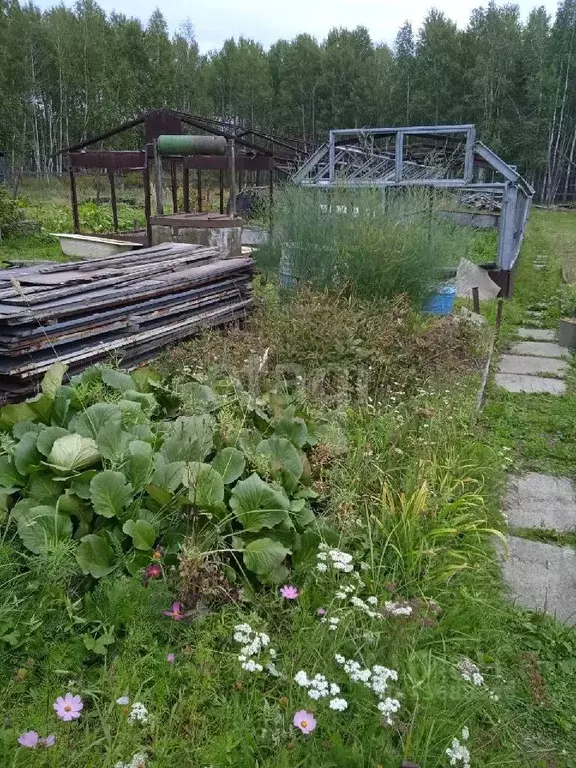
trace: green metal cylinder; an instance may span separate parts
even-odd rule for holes
[[[157,140],[158,151],[160,155],[176,155],[180,156],[199,155],[225,155],[227,144],[226,138],[222,136],[198,135],[160,135]]]

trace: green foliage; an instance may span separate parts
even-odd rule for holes
[[[14,225],[21,219],[21,211],[18,205],[18,202],[9,196],[7,189],[0,183],[0,232],[4,235],[9,234]]]
[[[345,290],[363,298],[386,298],[399,294],[407,294],[417,304],[421,304],[441,280],[444,268],[457,266],[460,258],[471,255],[475,234],[441,219],[429,219],[429,193],[422,189],[400,190],[335,189],[327,196],[324,190],[289,187],[283,191],[275,217],[274,242],[262,255],[262,266],[270,271],[279,270],[281,284],[309,283],[315,288]]]
[[[42,385],[45,401],[40,410],[32,400],[20,407],[8,406],[0,411],[0,419],[10,439],[4,442],[4,454],[0,456],[0,494],[8,529],[15,523],[24,548],[36,554],[51,551],[67,538],[76,542],[76,559],[83,573],[99,579],[124,564],[131,572],[149,563],[155,547],[164,547],[164,538],[181,541],[193,533],[209,547],[216,541],[231,563],[239,562],[236,553],[259,552],[259,558],[244,556],[244,566],[256,576],[270,580],[282,573],[280,563],[298,550],[300,533],[316,521],[303,490],[309,479],[303,478],[304,449],[314,429],[307,413],[277,396],[271,401],[255,400],[230,380],[216,381],[214,388],[196,382],[204,397],[194,401],[194,415],[185,415],[192,388],[190,382],[180,384],[167,400],[179,415],[172,421],[160,403],[169,390],[152,375],[137,378],[112,368],[98,367],[86,371],[69,386],[61,383],[66,370],[57,363],[47,374]],[[246,443],[239,434],[228,434],[219,420],[219,410],[225,416],[233,408],[242,416],[244,431],[253,433],[253,440]],[[266,468],[266,480],[256,473],[259,467]],[[209,412],[197,412],[200,402]],[[290,547],[279,546],[289,539]],[[173,556],[178,551],[169,545]]]

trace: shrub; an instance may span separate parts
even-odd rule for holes
[[[4,186],[0,185],[0,233],[6,234],[10,232],[11,228],[20,220],[21,216],[20,208],[17,201],[10,197],[7,190]]]

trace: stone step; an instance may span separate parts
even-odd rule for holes
[[[533,376],[550,374],[562,376],[568,370],[569,366],[568,362],[557,358],[539,357],[534,357],[522,355],[505,354],[501,356],[498,369],[498,373],[533,375]]]
[[[522,328],[518,328],[517,333],[519,337],[535,341],[554,341],[556,338],[556,332],[552,329]]]
[[[551,358],[560,358],[569,359],[571,355],[568,349],[559,345],[555,342],[547,341],[535,341],[521,341],[511,345],[510,353],[514,355],[521,355],[542,357]]]
[[[540,612],[544,611],[560,621],[572,626],[576,625],[576,553],[572,548],[562,547],[512,536],[506,537],[508,548],[508,557],[502,551],[502,563],[504,579],[510,590],[512,597],[517,604],[527,609]]]
[[[516,475],[509,475],[504,503],[504,510],[507,516],[509,526],[513,528],[526,528],[552,530],[564,532],[576,529],[576,490],[570,478],[539,473],[528,473],[520,476]]]
[[[531,375],[523,375],[502,373],[498,373],[495,377],[496,384],[511,393],[521,393],[562,395],[566,390],[566,386],[565,382],[559,379],[539,377]]]

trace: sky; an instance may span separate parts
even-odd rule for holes
[[[332,27],[354,28],[359,25],[367,27],[374,41],[391,44],[400,26],[408,19],[416,30],[431,7],[436,7],[463,28],[466,24],[473,8],[487,4],[487,0],[409,0],[313,0],[209,0],[189,5],[178,0],[164,0],[161,4],[156,0],[97,0],[98,4],[108,12],[115,10],[128,16],[137,16],[145,22],[158,5],[173,32],[183,20],[189,19],[193,25],[196,38],[202,53],[221,46],[224,40],[230,37],[245,36],[260,42],[267,48],[279,38],[290,39],[302,32],[309,33],[321,41]],[[533,6],[543,4],[551,15],[556,11],[556,0],[519,0],[521,15],[525,19]],[[43,9],[57,4],[56,0],[35,0]],[[65,4],[71,5],[70,0],[65,0]]]

